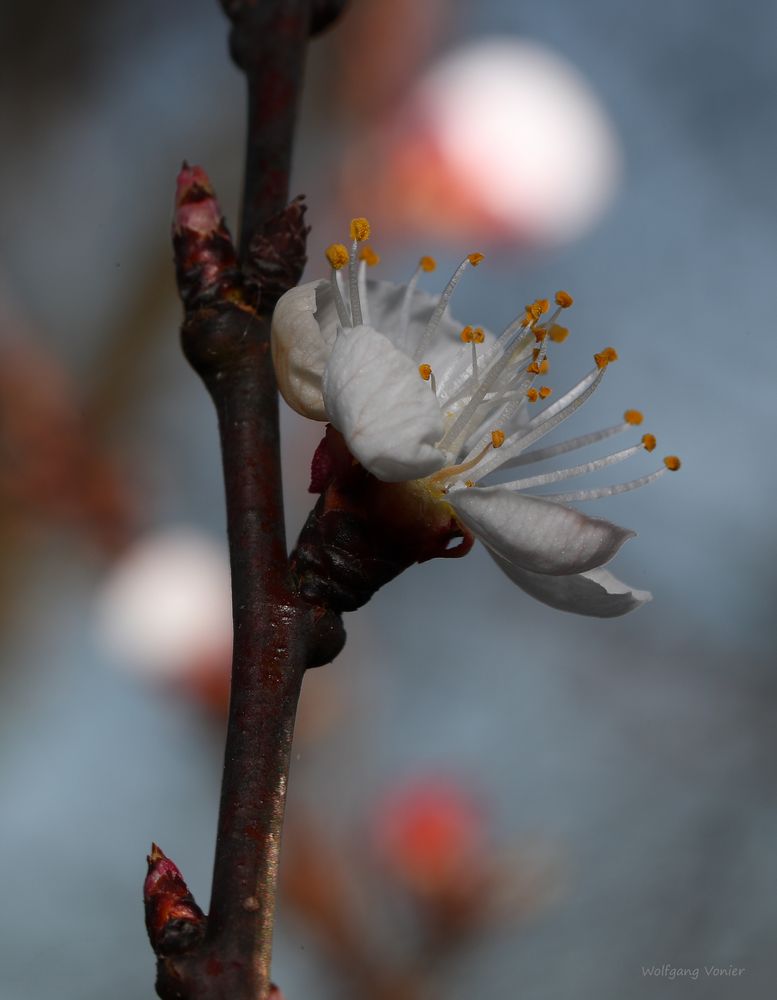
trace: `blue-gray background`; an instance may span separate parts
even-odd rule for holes
[[[559,49],[586,74],[615,121],[625,154],[624,180],[614,206],[595,231],[561,251],[499,259],[466,285],[458,302],[495,326],[532,295],[567,286],[578,296],[570,365],[589,354],[586,334],[617,344],[624,361],[586,413],[585,429],[630,404],[651,411],[650,428],[686,460],[682,474],[596,509],[641,533],[617,559],[623,578],[654,591],[654,604],[625,620],[604,623],[557,615],[510,588],[483,554],[413,569],[348,621],[352,650],[332,668],[361,717],[342,719],[324,747],[302,751],[293,796],[305,796],[338,826],[359,821],[380,787],[422,769],[464,773],[491,802],[500,839],[546,839],[565,859],[561,897],[523,928],[506,927],[460,958],[444,991],[453,1000],[479,994],[495,1000],[677,996],[762,998],[772,995],[777,870],[773,716],[775,703],[773,522],[775,393],[774,275],[777,258],[775,146],[777,6],[764,1],[686,0],[682,3],[552,0],[453,2],[447,44],[484,34],[520,33]],[[20,573],[16,618],[5,639],[0,742],[1,826],[0,991],[7,1000],[151,997],[152,964],[138,907],[144,855],[153,837],[172,853],[200,898],[207,900],[219,778],[218,739],[191,710],[111,668],[92,637],[92,601],[101,570],[72,540],[53,534]],[[106,325],[127,306],[149,267],[166,268],[170,189],[182,157],[205,164],[234,217],[241,160],[242,81],[226,59],[224,18],[210,1],[52,5],[51,16],[33,22],[11,3],[2,16],[17,25],[28,55],[4,59],[1,255],[6,280],[49,344],[84,385],[94,378]],[[149,524],[196,523],[218,536],[224,520],[211,404],[177,353],[177,309],[169,273],[158,337],[119,435],[142,469]],[[289,999],[337,997],[300,925],[281,918],[274,972]],[[322,171],[338,154],[311,101],[302,120],[295,190],[308,191],[312,224],[334,224]],[[640,966],[667,963],[678,966],[735,964],[748,970],[738,982],[650,980]],[[304,454],[295,454],[288,482],[291,533],[304,517]],[[387,269],[402,278],[399,252],[385,254]]]

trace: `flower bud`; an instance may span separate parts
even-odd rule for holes
[[[152,849],[148,859],[148,872],[144,884],[144,901],[147,930],[152,947],[157,955],[179,954],[189,950],[198,943],[205,931],[205,916],[194,900],[178,868],[161,850],[156,844],[152,844]]]
[[[178,176],[173,224],[173,239],[177,279],[181,297],[187,309],[204,305],[220,300],[243,301],[245,296],[234,244],[225,223],[211,182],[202,167],[184,164]]]

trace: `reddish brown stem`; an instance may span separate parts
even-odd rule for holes
[[[232,57],[246,75],[248,95],[246,156],[240,241],[240,257],[245,260],[251,243],[269,218],[286,206],[296,104],[303,73],[305,52],[311,24],[311,0],[221,0],[233,24],[230,42]]]
[[[291,744],[298,696],[305,668],[330,661],[342,646],[344,635],[339,617],[297,595],[287,561],[281,485],[277,392],[269,347],[269,316],[278,293],[278,273],[285,274],[290,285],[297,279],[305,258],[291,260],[286,271],[272,261],[273,288],[262,288],[262,260],[248,260],[252,243],[268,252],[305,247],[300,205],[279,216],[287,202],[293,128],[313,0],[221,0],[232,23],[232,55],[247,75],[249,99],[247,152],[240,255],[235,252],[207,176],[198,168],[184,167],[180,177],[174,235],[179,286],[186,310],[182,334],[186,356],[205,383],[217,409],[223,460],[233,596],[234,643],[231,698],[210,910],[204,938],[182,954],[169,955],[159,950],[157,993],[166,1000],[265,1000],[270,994],[270,961],[277,869]]]

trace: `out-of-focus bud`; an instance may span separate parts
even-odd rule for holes
[[[173,224],[173,241],[179,292],[187,309],[225,300],[240,303],[245,302],[245,291],[238,266],[236,251],[208,176],[202,168],[184,163],[178,176]]]
[[[148,870],[144,885],[144,901],[147,930],[152,947],[157,955],[179,954],[192,948],[201,939],[205,929],[205,916],[194,900],[178,868],[161,850],[156,844],[152,844],[151,852],[147,858]]]
[[[614,129],[602,105],[583,75],[560,55],[535,42],[517,38],[482,39],[445,55],[422,77],[393,116],[372,133],[364,132],[346,162],[343,187],[349,204],[360,204],[385,227],[407,234],[409,228],[424,234],[436,233],[460,240],[490,232],[495,239],[530,244],[563,243],[579,236],[598,220],[616,190],[621,157]]]
[[[413,891],[426,896],[447,892],[452,882],[458,882],[464,874],[480,867],[485,863],[486,835],[483,811],[474,798],[450,779],[426,777],[415,781],[391,793],[382,804],[378,814],[376,826],[376,844],[379,856],[392,874]]]
[[[146,678],[185,689],[220,711],[228,697],[232,636],[229,566],[225,547],[192,529],[177,529],[144,538],[127,551],[113,566],[98,595],[95,611],[95,623],[99,638],[111,659]]]
[[[529,845],[516,849],[495,848],[489,836],[487,817],[476,797],[450,778],[423,777],[389,794],[379,808],[375,830],[376,853],[389,873],[413,897],[428,928],[437,944],[452,948],[465,937],[472,935],[498,920],[524,918],[544,906],[556,891],[552,857],[547,850]]]

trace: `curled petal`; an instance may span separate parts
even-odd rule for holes
[[[286,402],[301,415],[318,420],[328,420],[322,395],[321,380],[337,336],[338,322],[331,285],[328,281],[320,280],[292,288],[279,299],[273,315],[271,335],[272,356],[279,388]]]
[[[600,568],[591,570],[585,573],[560,576],[536,573],[522,568],[489,550],[496,563],[513,582],[535,599],[556,609],[593,617],[606,618],[621,616],[638,608],[653,598],[650,592],[632,589],[607,570]]]
[[[447,498],[464,524],[491,549],[509,562],[534,573],[560,575],[581,573],[602,565],[612,558],[624,542],[636,534],[605,520],[587,517],[580,512],[559,503],[521,494],[501,486],[461,489],[450,493]]]
[[[434,446],[443,434],[442,416],[431,386],[420,378],[417,366],[378,331],[366,326],[359,326],[339,333],[324,374],[323,391],[325,409],[331,422],[342,434],[351,453],[377,478],[387,482],[399,482],[427,476],[444,465],[444,455]]]

